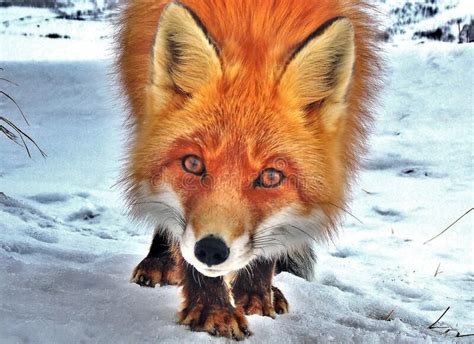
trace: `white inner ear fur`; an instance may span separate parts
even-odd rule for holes
[[[337,116],[345,112],[346,94],[351,81],[355,59],[354,29],[350,21],[346,18],[337,18],[325,28],[323,32],[308,41],[295,55],[288,65],[280,81],[280,94],[289,95],[293,105],[302,109],[313,103],[324,100],[322,111],[323,113],[325,108],[332,107],[330,112]]]
[[[174,88],[187,94],[191,94],[210,81],[213,77],[222,75],[220,64],[215,48],[191,12],[183,6],[173,2],[165,7],[161,15],[153,48],[152,75],[152,85],[162,89]]]

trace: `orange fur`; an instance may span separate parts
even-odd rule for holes
[[[133,141],[126,178],[129,184],[131,202],[136,201],[139,183],[145,181],[158,190],[163,181],[167,181],[179,196],[184,208],[186,217],[192,223],[197,236],[210,224],[223,228],[224,236],[231,241],[247,228],[253,228],[270,215],[290,204],[295,204],[303,215],[316,208],[322,209],[328,219],[326,227],[317,229],[323,237],[331,237],[341,209],[346,203],[351,178],[357,170],[367,131],[372,122],[371,110],[379,81],[380,62],[376,46],[376,26],[366,3],[361,0],[313,0],[301,1],[279,0],[180,0],[198,16],[218,47],[222,75],[200,89],[191,99],[179,92],[172,93],[164,103],[149,87],[152,70],[152,49],[162,10],[169,1],[155,0],[130,0],[121,18],[119,66],[122,83],[130,104]],[[342,15],[352,22],[355,35],[355,62],[351,84],[346,95],[347,105],[346,115],[333,126],[326,125],[321,114],[324,104],[317,104],[307,109],[299,109],[286,89],[277,88],[294,49],[327,20]],[[178,161],[185,153],[202,156],[212,176],[212,187],[206,188],[190,177],[183,188],[184,174]],[[285,174],[295,177],[277,189],[257,190],[248,187],[261,169],[283,161]]]

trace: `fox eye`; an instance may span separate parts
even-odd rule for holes
[[[273,168],[267,168],[261,172],[260,176],[255,180],[254,185],[255,187],[270,188],[275,188],[279,186],[282,182],[284,180],[285,176],[282,172]]]
[[[199,176],[203,176],[206,172],[204,164],[201,158],[195,155],[188,155],[182,158],[182,166],[183,170],[189,173]]]

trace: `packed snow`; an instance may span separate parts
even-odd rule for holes
[[[147,253],[152,229],[134,226],[126,216],[120,191],[115,185],[120,175],[121,161],[126,146],[125,109],[111,78],[110,39],[107,22],[81,22],[56,26],[58,34],[70,34],[71,39],[50,39],[39,36],[48,32],[27,28],[32,35],[22,36],[17,24],[1,28],[1,22],[14,19],[14,14],[49,17],[42,9],[0,8],[0,77],[15,81],[18,86],[0,80],[1,89],[14,97],[28,117],[31,126],[25,124],[14,104],[4,97],[0,101],[0,116],[6,115],[35,139],[48,156],[45,160],[31,147],[33,158],[29,159],[22,148],[2,138],[0,144],[0,343],[90,343],[192,343],[227,342],[202,333],[195,333],[176,323],[176,313],[180,300],[178,287],[144,288],[128,283],[132,269]],[[474,342],[474,337],[456,337],[456,333],[469,334],[474,332],[474,297],[473,216],[472,212],[438,238],[424,244],[474,205],[473,164],[473,46],[426,41],[424,45],[401,39],[386,45],[387,80],[364,168],[355,187],[351,212],[358,220],[348,215],[338,238],[328,245],[315,245],[318,255],[315,281],[308,282],[286,273],[277,276],[275,282],[290,302],[290,313],[273,318],[249,316],[252,334],[247,343],[341,343],[391,343]],[[86,34],[91,28],[87,23],[104,27],[95,36]],[[434,330],[428,328],[448,307],[448,311]]]

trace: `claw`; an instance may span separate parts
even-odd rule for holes
[[[245,329],[241,329],[241,330],[244,334],[247,338],[248,337],[252,335],[252,332],[247,328],[243,328]]]
[[[229,339],[242,340],[249,336],[250,332],[247,328],[246,320],[242,313],[231,306],[226,307],[216,306],[206,306],[199,304],[184,308],[180,313],[180,318],[179,322],[184,325],[188,325],[192,331],[199,331],[208,332],[210,335],[218,337],[225,337]]]
[[[168,261],[167,266],[157,258],[151,257],[147,257],[135,268],[132,275],[131,282],[139,285],[145,287],[151,287],[153,288],[157,285],[177,285],[180,283],[179,278],[179,274],[176,273],[177,266],[171,265]]]

